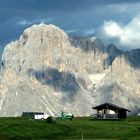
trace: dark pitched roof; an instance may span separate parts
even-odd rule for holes
[[[103,107],[107,105],[114,108],[125,110],[129,112],[132,112],[130,110],[120,107],[111,103],[105,102],[107,103],[104,103],[100,105],[93,107],[93,109],[98,109]]]

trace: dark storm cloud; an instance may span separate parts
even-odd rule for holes
[[[87,7],[93,5],[111,4],[126,3],[132,3],[139,2],[139,0],[21,0],[23,1],[17,0],[10,0],[12,1],[6,0],[0,0],[0,8],[6,8],[11,9],[11,8],[31,10],[32,8],[32,10],[36,9],[41,10],[47,9],[48,10],[58,10],[62,11],[69,10],[82,9],[83,7]]]
[[[99,27],[103,22],[105,20],[114,20],[126,22],[130,18],[129,13],[124,15],[120,14],[120,9],[110,9],[113,11],[108,10],[107,4],[108,5],[129,4],[134,4],[140,1],[138,0],[0,0],[0,46],[4,46],[6,44],[10,41],[17,39],[24,29],[32,25],[32,24],[44,22],[47,23],[51,23],[56,25],[68,32],[68,33],[82,35],[94,34],[95,29]]]

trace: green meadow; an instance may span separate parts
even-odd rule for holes
[[[95,140],[140,140],[140,117],[129,117],[125,120],[116,121],[94,120],[90,120],[90,118],[84,118],[80,117],[82,118],[75,118],[71,121],[61,120],[56,120],[56,122],[57,123],[49,124],[45,121],[37,120],[28,120],[24,118],[0,118],[0,140],[51,140],[66,140],[81,139],[86,140],[90,139]]]

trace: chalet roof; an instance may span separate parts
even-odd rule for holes
[[[106,109],[106,107],[115,109],[124,110],[130,112],[132,112],[130,110],[120,107],[111,103],[105,102],[107,103],[104,103],[100,105],[93,107],[93,109],[101,109],[105,107]]]

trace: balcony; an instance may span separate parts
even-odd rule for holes
[[[99,119],[119,119],[117,114],[95,114],[91,115],[92,118]]]

